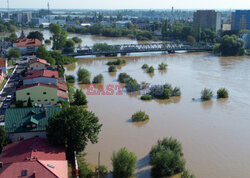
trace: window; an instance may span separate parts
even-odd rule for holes
[[[38,102],[41,102],[41,100],[38,100]]]
[[[51,99],[51,101],[54,101],[54,99]]]
[[[46,99],[43,101],[47,102],[49,100]]]
[[[44,95],[46,95],[46,92],[43,92]]]
[[[30,95],[30,93],[27,93],[27,95]]]

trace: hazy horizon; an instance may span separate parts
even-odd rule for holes
[[[199,3],[195,0],[189,0],[188,3],[182,0],[168,0],[170,1],[162,0],[153,0],[155,1],[147,0],[118,0],[120,1],[112,0],[91,0],[93,1],[77,0],[66,1],[58,0],[36,0],[35,5],[33,0],[9,0],[9,7],[19,9],[17,8],[24,9],[43,9],[47,8],[47,2],[50,2],[50,9],[60,9],[83,10],[120,10],[124,9],[139,10],[151,10],[149,9],[162,10],[171,9],[173,6],[175,10],[176,9],[188,10],[203,9],[215,9],[222,10],[245,9],[250,9],[250,1],[246,0],[231,1],[225,0],[217,0],[203,1],[199,1]],[[0,8],[7,8],[7,0],[1,0],[4,2],[0,4]]]

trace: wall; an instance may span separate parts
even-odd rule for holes
[[[39,136],[41,138],[46,138],[46,132],[44,131],[40,131],[42,132],[34,132],[18,133],[10,133],[8,136],[11,141],[14,142],[18,141],[20,138],[27,139],[32,138],[36,136]]]
[[[39,70],[46,69],[46,65],[42,63],[36,62],[31,64],[30,64],[28,68],[28,70]]]

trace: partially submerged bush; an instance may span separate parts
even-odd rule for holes
[[[102,74],[98,74],[100,75],[95,76],[93,80],[93,83],[102,83],[104,79]]]
[[[160,63],[158,69],[161,70],[166,70],[167,66],[168,65],[162,62],[161,65]]]
[[[90,83],[90,75],[89,71],[83,68],[79,68],[78,72],[77,73],[78,77],[78,81],[84,83],[82,84],[86,84]]]
[[[227,89],[223,88],[220,88],[217,92],[217,98],[228,98],[229,96]]]
[[[148,68],[147,73],[154,73],[154,67],[152,66]]]
[[[140,84],[138,84],[138,83],[135,79],[131,78],[129,78],[129,79],[126,83],[126,87],[125,85],[127,92],[132,92],[140,90],[141,88]]]
[[[117,72],[117,70],[115,66],[114,65],[110,65],[112,66],[109,66],[108,71],[111,72]]]
[[[111,157],[113,168],[113,173],[114,177],[131,177],[134,173],[136,166],[137,158],[133,152],[128,152],[126,148],[122,148],[116,153],[117,152],[113,152],[112,159]]]
[[[150,152],[150,163],[153,167],[151,172],[152,176],[157,177],[167,177],[175,175],[184,171],[185,165],[185,160],[181,157],[182,155],[182,147],[180,143],[177,140],[170,137],[171,138],[165,138],[161,141],[157,141],[159,142],[154,146],[152,148]]]
[[[213,96],[213,92],[209,89],[206,88],[202,90],[201,93],[201,99],[205,101],[210,100]]]
[[[145,121],[149,119],[149,117],[146,113],[142,111],[140,111],[136,112],[136,113],[132,115],[132,121],[135,122]]]
[[[148,64],[143,64],[142,69],[148,69],[149,68]]]
[[[175,87],[174,90],[170,84],[165,84],[163,85],[156,85],[151,87],[150,90],[150,95],[151,95],[156,98],[159,99],[169,99],[171,97],[176,96],[180,96],[181,94],[180,88]]]
[[[153,97],[149,94],[146,94],[141,96],[141,100],[152,100]]]
[[[125,73],[120,73],[118,77],[118,81],[121,83],[124,83],[128,82],[131,77],[127,74]]]
[[[125,60],[121,58],[118,58],[115,60],[108,61],[107,65],[121,65],[126,63],[126,60]]]
[[[191,174],[187,169],[185,169],[182,174],[181,177],[182,178],[195,178],[195,175]]]

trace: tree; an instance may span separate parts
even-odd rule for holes
[[[8,53],[8,57],[9,59],[14,58],[16,59],[21,57],[21,52],[18,50],[16,50],[12,48]]]
[[[67,32],[63,30],[62,29],[60,25],[58,24],[50,24],[50,31],[53,35],[52,40],[53,38],[53,48],[54,50],[58,50],[62,49],[66,42],[67,38]]]
[[[30,97],[29,96],[27,103],[27,107],[32,107],[32,102]]]
[[[55,145],[64,146],[66,150],[67,155],[70,160],[72,160],[75,151],[78,153],[84,150],[88,142],[97,143],[98,139],[98,135],[100,131],[102,126],[99,122],[98,117],[93,113],[86,110],[81,106],[70,106],[72,107],[65,108],[59,113],[58,113],[53,117],[48,120],[47,131],[47,135],[49,142]]]
[[[27,37],[27,38],[32,39],[39,39],[41,41],[45,40],[44,39],[43,33],[42,33],[38,31],[32,31],[34,32],[30,32]]]
[[[75,48],[75,43],[72,39],[68,39],[65,43],[63,47],[63,52],[66,53],[70,53],[74,52]]]
[[[52,42],[48,39],[46,39],[45,42],[45,44],[50,45],[51,43]]]
[[[74,97],[73,95],[74,100],[73,104],[76,105],[81,106],[82,105],[86,105],[88,102],[86,96],[82,91],[83,90],[77,89],[74,93]]]
[[[80,44],[82,43],[82,39],[78,37],[73,37],[72,39],[75,43]]]
[[[151,148],[150,155],[150,164],[153,166],[151,174],[155,177],[169,177],[182,172],[184,170],[185,164],[185,160],[181,157],[183,153],[182,152],[182,148],[181,143],[177,140],[173,138],[169,137],[171,138],[164,138],[163,140],[159,140],[156,145],[155,145]]]
[[[6,141],[7,135],[5,131],[4,127],[0,127],[0,153],[1,153]]]
[[[13,32],[10,36],[5,38],[5,41],[11,41],[12,43],[16,41],[17,39],[17,35],[14,33]]]
[[[222,56],[240,56],[244,54],[244,41],[240,40],[237,36],[233,35],[231,36],[225,35],[224,37],[223,35],[221,42],[220,41],[219,51],[220,51]]]
[[[37,57],[42,59],[46,59],[50,57],[50,55],[49,50],[48,52],[44,45],[40,45],[42,46],[39,46],[37,51],[36,54]]]
[[[154,67],[152,66],[148,68],[147,73],[154,73]]]
[[[117,72],[116,66],[114,65],[110,65],[108,69],[109,72]]]
[[[103,76],[104,75],[100,74],[96,76],[95,76],[93,80],[93,83],[102,83],[104,79],[103,80]]]
[[[142,111],[140,111],[136,112],[136,113],[132,115],[132,121],[135,122],[145,121],[149,119],[149,117],[146,113]]]
[[[90,74],[88,70],[87,72],[87,70],[83,68],[79,68],[78,72],[77,73],[78,77],[78,81],[80,81],[84,84],[86,84],[90,83]]]
[[[126,148],[122,148],[116,153],[117,152],[113,152],[113,154],[111,158],[112,163],[113,167],[113,173],[114,177],[129,177],[133,175],[136,167],[137,158],[133,152],[128,152]]]
[[[168,65],[162,62],[161,65],[160,63],[158,69],[161,70],[166,70],[167,66]]]
[[[228,98],[229,97],[228,92],[226,88],[220,88],[217,92],[217,98]]]
[[[213,96],[213,92],[209,89],[206,88],[202,90],[201,93],[201,99],[205,101],[208,100],[210,100]]]

